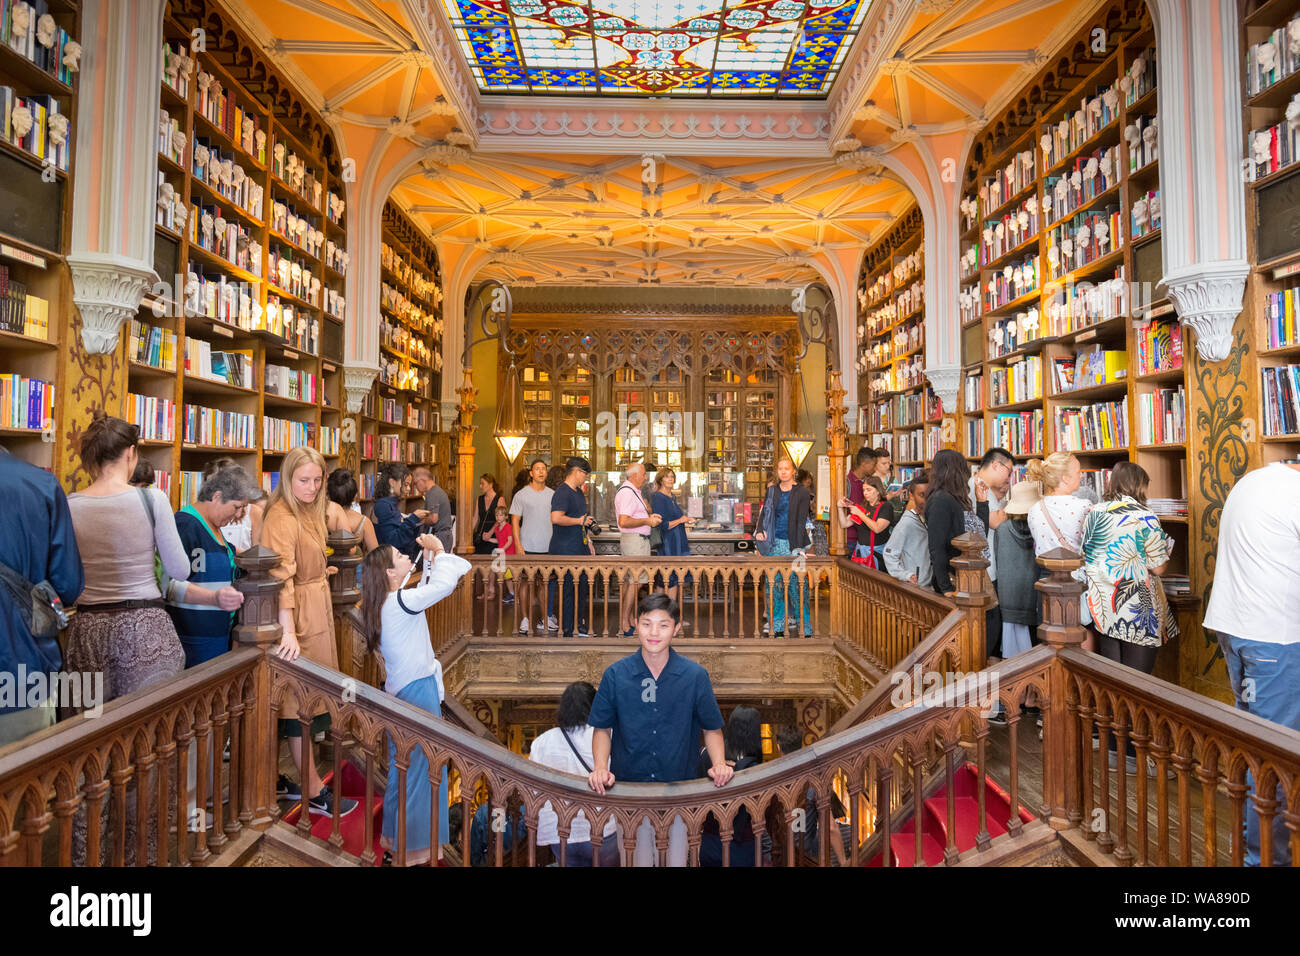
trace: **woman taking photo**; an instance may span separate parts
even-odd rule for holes
[[[650,500],[652,512],[662,518],[659,528],[661,536],[659,551],[660,556],[688,556],[690,552],[687,530],[696,520],[682,512],[672,495],[675,487],[676,475],[672,468],[664,467],[657,471]],[[665,590],[669,597],[680,604],[680,584],[677,573],[673,571]]]
[[[807,528],[811,499],[807,489],[795,481],[796,470],[791,460],[784,457],[775,463],[776,481],[770,486],[756,522],[757,531],[755,535],[759,552],[764,556],[788,556],[797,551],[806,551],[811,543]],[[774,637],[784,637],[786,622],[786,591],[797,623],[801,606],[805,636],[812,636],[810,590],[805,584],[801,592],[798,575],[791,573],[787,582],[781,572],[777,572],[768,588],[768,598],[771,609],[771,632]]]
[[[386,666],[386,692],[439,718],[444,694],[441,665],[433,652],[425,610],[452,593],[471,566],[464,558],[444,552],[440,541],[434,534],[422,534],[416,543],[423,549],[424,567],[420,585],[403,591],[413,568],[413,560],[391,546],[383,545],[368,554],[363,563],[361,614],[363,635],[370,653],[381,652]],[[431,792],[428,759],[419,745],[410,750],[404,792],[399,791],[395,746],[390,738],[388,757],[388,783],[385,789],[381,845],[386,850],[383,863],[390,866],[397,839],[399,800],[405,803],[406,865],[431,863],[430,835]],[[438,825],[437,848],[449,840],[447,776],[444,768],[438,790]]]
[[[281,555],[281,563],[269,572],[283,582],[279,600],[279,622],[284,632],[276,654],[289,662],[301,657],[336,670],[338,665],[326,553],[326,517],[328,498],[322,487],[326,468],[320,452],[308,446],[297,446],[286,454],[277,486],[270,497],[261,531],[261,544]],[[333,791],[318,777],[310,737],[304,740],[298,714],[282,712],[279,727],[281,735],[289,738],[291,754],[299,773],[299,785],[307,787],[311,814],[332,814]],[[312,716],[310,735],[326,732],[331,722],[327,713]],[[282,778],[276,794],[300,800],[301,790]],[[340,796],[340,815],[355,809],[357,802]]]
[[[949,597],[957,589],[950,561],[961,553],[951,544],[952,540],[969,532],[988,537],[988,512],[987,491],[981,491],[975,503],[970,500],[970,467],[961,453],[953,449],[942,449],[935,456],[931,469],[932,482],[927,496],[925,515],[931,560],[934,590]]]
[[[398,498],[410,490],[411,473],[406,466],[398,462],[389,462],[380,467],[377,474],[373,515],[377,542],[393,547],[412,558],[418,553],[416,539],[420,532],[423,517],[429,512],[418,510],[403,516]]]

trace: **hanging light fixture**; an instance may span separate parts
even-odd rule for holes
[[[529,438],[522,416],[522,396],[517,367],[512,360],[507,373],[504,390],[499,405],[494,431],[494,439],[499,449],[509,464],[513,465]]]
[[[792,462],[796,470],[800,468],[804,460],[815,443],[815,438],[808,434],[790,434],[782,437],[781,442],[786,454]]]

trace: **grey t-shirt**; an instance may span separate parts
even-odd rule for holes
[[[439,517],[434,525],[434,533],[448,552],[453,552],[454,544],[451,534],[452,515],[449,497],[439,485],[434,485],[425,493],[425,508],[432,513],[436,513]]]
[[[540,491],[535,490],[530,486],[526,486],[516,493],[510,507],[510,514],[520,516],[520,535],[524,551],[543,553],[549,552],[552,531],[551,516],[551,507],[554,489],[544,488]]]

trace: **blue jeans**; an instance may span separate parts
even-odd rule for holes
[[[562,619],[560,623],[563,636],[568,637],[573,635],[574,617],[574,573],[564,572],[564,583]],[[587,572],[578,575],[577,598],[578,611],[577,616],[580,629],[587,630],[589,580]],[[560,583],[558,575],[552,575],[548,585],[548,614],[554,617],[557,594]]]
[[[1219,643],[1223,652],[1233,692],[1239,709],[1294,730],[1300,730],[1300,644],[1277,644],[1254,641],[1219,632]],[[1272,866],[1289,866],[1291,861],[1289,835],[1282,817],[1286,806],[1280,785],[1275,795],[1278,805],[1272,824]],[[1260,866],[1260,824],[1258,814],[1248,797],[1246,817],[1246,847],[1245,866]],[[1248,772],[1247,783],[1253,793],[1253,779]]]
[[[769,582],[768,593],[772,611],[771,631],[774,636],[783,636],[786,624],[786,606],[788,597],[793,617],[799,620],[801,605],[804,634],[808,636],[812,636],[810,588],[805,581],[800,589],[799,575],[793,573],[789,574],[787,582],[780,571],[774,575],[774,581]],[[788,539],[782,538],[773,538],[770,556],[792,556]]]

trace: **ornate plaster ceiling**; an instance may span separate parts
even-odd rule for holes
[[[476,244],[494,254],[483,274],[509,282],[569,285],[586,282],[675,285],[794,284],[817,278],[811,258],[830,249],[865,247],[874,232],[912,201],[907,190],[877,169],[811,159],[799,163],[762,159],[731,163],[649,155],[593,161],[578,157],[460,156],[445,150],[397,188],[398,198],[442,239]]]

